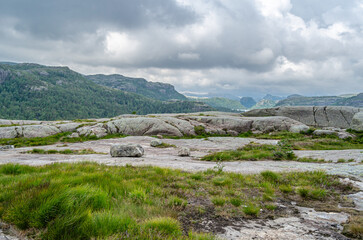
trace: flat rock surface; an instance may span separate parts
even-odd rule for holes
[[[32,165],[40,165],[64,162],[94,161],[103,164],[121,166],[128,164],[137,166],[146,165],[175,168],[190,171],[197,171],[209,169],[216,167],[216,162],[208,162],[197,160],[201,157],[212,152],[239,148],[252,142],[263,144],[277,144],[278,140],[265,140],[249,138],[219,137],[213,137],[206,139],[162,139],[162,142],[175,145],[177,148],[156,148],[150,146],[150,142],[156,138],[145,136],[131,136],[125,138],[91,141],[80,143],[60,144],[45,146],[20,148],[0,151],[0,164],[13,163]],[[273,220],[248,220],[239,222],[232,226],[226,227],[220,237],[227,239],[334,239],[348,239],[336,232],[339,225],[339,221],[344,222],[347,217],[343,214],[320,213],[300,209],[300,216],[280,218]],[[331,163],[307,163],[288,161],[252,161],[224,162],[224,171],[236,172],[245,174],[258,173],[265,170],[278,171],[303,171],[324,170],[331,174],[340,174],[363,181],[363,164],[359,163],[363,160],[363,150],[331,150],[329,151],[294,151],[300,157],[310,157],[334,161]],[[112,158],[109,153],[111,146],[118,144],[140,144],[145,150],[144,156],[137,158],[122,157],[118,158]],[[77,155],[45,154],[25,154],[23,153],[34,148],[63,150],[68,149],[78,150],[83,149],[91,149],[102,154]],[[181,146],[191,149],[191,155],[187,157],[178,157],[178,150]],[[351,197],[357,202],[358,209],[362,204],[362,191]],[[344,163],[334,163],[340,159],[354,159],[354,162]],[[0,225],[0,240],[14,239],[2,233]]]

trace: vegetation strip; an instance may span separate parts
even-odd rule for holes
[[[72,143],[90,141],[104,139],[119,138],[126,137],[126,135],[120,134],[110,134],[106,136],[99,138],[95,136],[84,136],[76,137],[72,138],[68,137],[71,133],[72,132],[65,132],[61,133],[46,137],[24,138],[1,139],[0,140],[0,145],[14,145],[16,148],[19,147],[37,146],[50,145],[58,143]]]
[[[344,204],[346,200],[340,195],[354,192],[353,187],[339,181],[339,177],[328,175],[323,172],[301,172],[277,173],[266,171],[256,175],[244,175],[212,170],[202,172],[192,173],[156,167],[122,167],[99,165],[95,163],[66,164],[62,163],[38,167],[7,164],[0,166],[0,217],[3,221],[15,225],[32,237],[43,239],[192,239],[215,239],[210,235],[195,233],[204,230],[200,227],[204,218],[213,222],[220,220],[227,221],[237,218],[269,218],[287,215],[286,208],[277,207],[282,203],[289,208],[289,203],[294,200],[299,205],[319,208],[320,205],[329,210],[338,209],[338,204]]]
[[[73,149],[57,150],[52,149],[50,150],[39,149],[35,148],[24,153],[37,154],[72,154],[77,155],[94,154],[108,154],[106,153],[95,152],[93,149],[72,150]]]

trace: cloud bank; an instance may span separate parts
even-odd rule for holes
[[[172,83],[180,91],[228,93],[240,96],[260,96],[266,93],[285,95],[296,93],[307,95],[332,95],[363,91],[363,3],[358,0],[304,0],[211,0],[135,0],[131,1],[121,0],[66,0],[62,1],[36,0],[4,0],[0,9],[0,59],[4,61],[33,62],[49,65],[66,65],[85,74],[102,73],[118,73],[130,76],[144,77],[149,80]]]

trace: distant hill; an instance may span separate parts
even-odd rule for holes
[[[256,103],[256,101],[251,97],[243,97],[240,99],[240,103],[247,108],[249,108],[253,107]]]
[[[276,106],[276,104],[280,101],[276,100],[271,100],[263,99],[261,100],[254,105],[251,109],[258,109],[271,108]]]
[[[352,97],[346,97],[346,95],[343,96],[345,97],[339,96],[325,96],[307,97],[299,95],[293,95],[289,96],[285,99],[280,101],[275,105],[278,106],[346,106],[359,107],[363,107],[363,93],[361,93],[357,95]]]
[[[338,100],[342,99],[341,97],[333,96],[321,96],[315,97],[295,96],[289,96],[289,97],[283,100],[279,101],[276,105],[277,106],[327,106],[334,105]]]
[[[278,96],[274,96],[270,94],[268,94],[263,97],[264,100],[277,101],[284,99],[283,97]]]
[[[17,64],[13,65],[5,64],[0,64],[0,118],[11,119],[27,119],[50,120],[63,119],[92,118],[111,117],[123,114],[136,112],[138,114],[178,112],[190,112],[211,110],[213,109],[203,103],[199,103],[187,101],[181,101],[165,102],[144,97],[140,95],[98,85],[84,76],[66,67],[51,67],[34,64]]]
[[[190,100],[195,101],[203,102],[216,109],[216,110],[223,111],[241,111],[247,109],[238,101],[225,98],[217,97],[213,97],[211,98],[189,98]]]
[[[351,106],[363,108],[363,93],[361,93],[357,95],[352,97],[340,99],[333,105],[342,106]]]
[[[89,75],[85,77],[100,85],[117,89],[128,92],[140,94],[140,95],[151,98],[164,101],[165,100],[170,100],[174,99],[181,100],[186,100],[187,98],[183,95],[176,91],[172,85],[164,83],[156,82],[149,82],[142,78],[136,78],[126,77],[122,75],[115,74],[113,75],[108,75],[99,74],[95,75]]]

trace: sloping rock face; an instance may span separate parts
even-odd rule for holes
[[[284,116],[298,121],[302,123],[310,126],[319,127],[329,127],[346,128],[350,128],[352,122],[353,116],[357,113],[363,110],[359,108],[349,107],[329,106],[325,107],[305,106],[298,106],[296,107],[279,107],[264,109],[258,109],[252,110],[243,114],[245,116],[253,116],[257,117],[270,116]]]
[[[363,131],[363,111],[361,112],[359,112],[355,114],[352,120],[351,127],[354,130],[359,131]]]
[[[156,118],[148,117],[150,118],[144,117],[138,117],[136,118],[130,118],[120,119],[113,121],[107,123],[108,131],[111,133],[121,133],[127,135],[141,136],[142,135],[158,135],[158,134],[174,136],[183,136],[182,132],[177,128],[171,125],[160,119]]]
[[[64,132],[72,132],[71,137],[82,136],[95,136],[100,138],[110,134],[121,133],[119,134],[138,136],[146,135],[151,136],[161,135],[172,136],[191,136],[196,135],[195,129],[203,130],[197,134],[204,133],[223,135],[237,135],[249,131],[269,132],[274,131],[287,131],[296,132],[305,131],[309,128],[304,124],[290,118],[281,116],[267,117],[242,117],[238,114],[233,115],[226,113],[217,112],[212,114],[209,113],[197,115],[193,114],[184,115],[180,114],[176,115],[164,114],[166,115],[147,116],[127,115],[118,117],[114,120],[108,119],[104,121],[95,120],[95,122],[87,122],[83,124],[72,122],[36,122],[9,121],[13,124],[17,122],[19,126],[0,127],[0,138],[7,138],[24,137],[28,138],[39,137],[45,137]],[[28,125],[35,123],[37,125]]]

